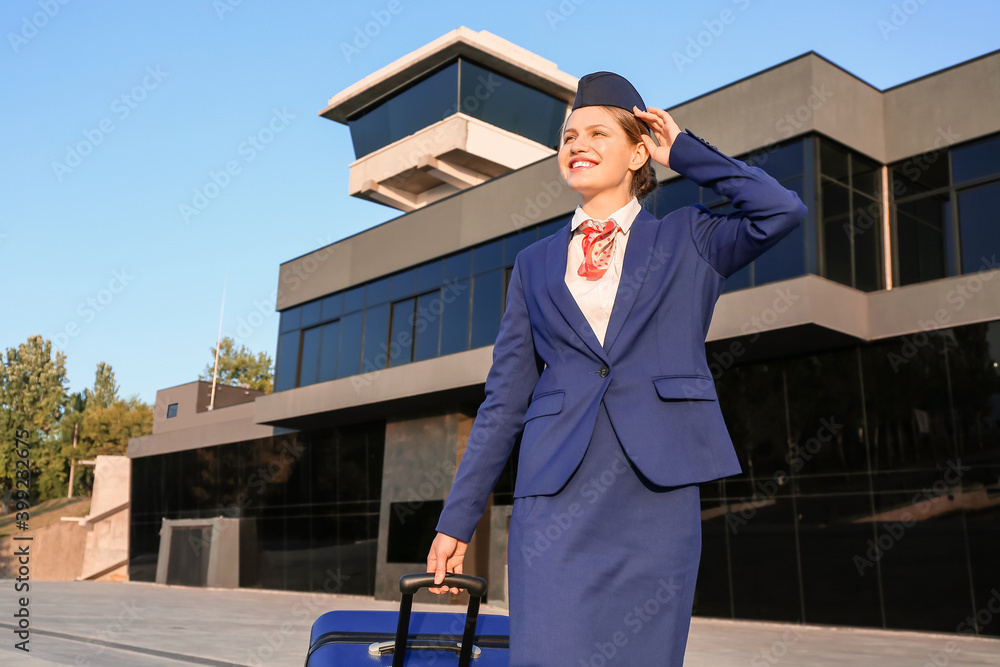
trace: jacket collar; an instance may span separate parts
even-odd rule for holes
[[[604,342],[603,348],[565,283],[568,245],[571,237],[571,222],[564,225],[550,237],[546,255],[545,281],[548,292],[557,308],[568,324],[601,361],[608,362],[607,356],[633,307],[638,293],[648,274],[648,270],[659,221],[645,209],[641,207],[631,224],[630,238],[623,260],[622,273]]]

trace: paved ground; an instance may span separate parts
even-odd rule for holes
[[[311,624],[317,615],[333,609],[395,609],[394,603],[353,596],[246,590],[199,589],[136,583],[86,582],[32,582],[28,600],[31,623],[30,655],[14,649],[18,596],[11,580],[0,581],[0,666],[13,667],[72,665],[79,667],[171,666],[188,665],[270,667],[302,667]],[[686,667],[903,667],[975,667],[1000,666],[1000,640],[948,635],[694,618],[688,643]],[[416,610],[442,611],[442,606],[414,604]],[[506,613],[486,605],[483,613]]]

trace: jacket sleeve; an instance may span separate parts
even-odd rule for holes
[[[678,135],[671,147],[669,160],[671,168],[698,184],[730,199],[737,211],[729,215],[714,214],[702,205],[694,205],[691,226],[692,238],[701,256],[723,277],[728,277],[752,261],[787,235],[804,220],[807,210],[797,194],[785,188],[760,168],[747,165],[722,153],[702,139],[687,130]]]
[[[486,397],[476,415],[466,447],[436,529],[464,542],[469,542],[502,470],[522,429],[522,422],[543,365],[535,350],[522,285],[519,264],[522,252],[515,260],[507,293],[505,310],[493,351],[493,362],[485,383]]]

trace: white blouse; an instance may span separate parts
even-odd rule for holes
[[[584,260],[583,243],[584,234],[579,229],[583,222],[591,218],[579,204],[573,215],[565,278],[566,285],[603,346],[604,340],[621,276],[623,262],[630,226],[642,207],[634,196],[626,205],[616,211],[610,216],[620,228],[616,233],[614,253],[608,269],[600,279],[592,280],[578,274],[578,269]]]

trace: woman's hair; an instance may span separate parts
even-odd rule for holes
[[[650,133],[646,125],[635,116],[633,112],[618,107],[606,105],[598,105],[613,116],[625,133],[629,143],[637,144],[642,142],[641,135]],[[633,172],[630,187],[630,193],[640,201],[654,191],[658,185],[651,157],[647,157],[646,162],[637,170]],[[565,120],[560,131],[560,145],[565,134]]]

